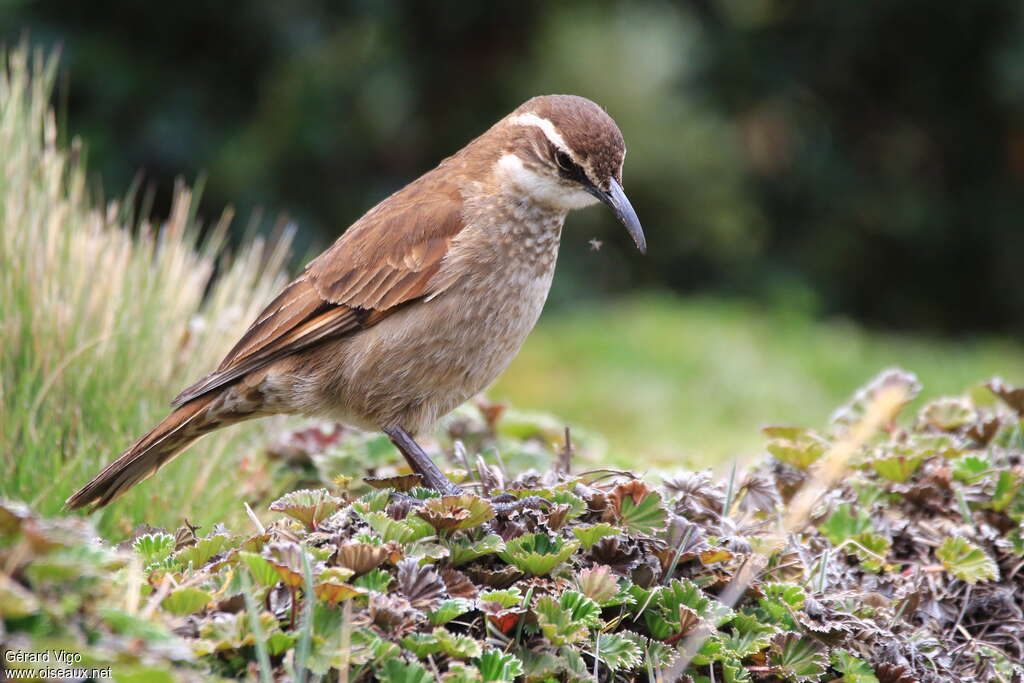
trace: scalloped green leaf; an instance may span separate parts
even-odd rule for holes
[[[505,544],[501,537],[495,534],[489,534],[478,540],[471,540],[466,538],[448,539],[444,541],[450,552],[449,563],[454,567],[458,567],[486,555],[500,553],[505,550]]]
[[[826,521],[818,527],[819,532],[825,535],[833,545],[839,545],[847,539],[862,533],[873,531],[873,526],[867,513],[860,511],[854,512],[850,503],[839,504]]]
[[[985,457],[975,454],[968,454],[955,459],[952,463],[952,469],[953,477],[957,480],[968,484],[973,483],[985,477],[989,472],[991,467],[989,461]]]
[[[202,567],[212,558],[230,547],[233,539],[225,534],[211,534],[211,535],[198,539],[196,543],[181,549],[172,556],[179,566],[186,569],[190,564],[195,569]]]
[[[513,654],[503,652],[497,649],[489,649],[482,654],[474,661],[483,681],[512,682],[523,674],[523,666],[521,660]]]
[[[440,626],[445,624],[472,610],[474,605],[473,601],[461,598],[444,600],[435,610],[428,612],[428,619],[432,625]]]
[[[523,599],[523,595],[520,589],[516,587],[506,589],[486,591],[482,592],[478,595],[478,599],[482,602],[496,602],[506,609],[520,605]]]
[[[150,534],[145,534],[136,538],[132,545],[133,551],[140,556],[143,566],[147,567],[154,563],[161,562],[167,558],[173,553],[175,545],[175,537],[162,531]]]
[[[494,508],[491,502],[476,495],[466,493],[455,496],[445,496],[426,500],[422,507],[416,510],[415,514],[422,518],[439,532],[448,532],[458,530],[474,528],[494,518],[495,514]]]
[[[280,512],[300,522],[309,530],[316,530],[320,522],[334,514],[341,506],[344,501],[332,495],[325,489],[304,489],[291,492],[274,501],[270,506],[271,511]]]
[[[975,419],[975,411],[969,401],[959,398],[940,398],[930,402],[921,408],[918,414],[919,422],[943,431],[953,431],[970,423]]]
[[[386,660],[377,673],[378,680],[382,683],[432,683],[434,677],[421,665],[417,662],[407,662],[397,657]]]
[[[177,616],[185,616],[202,610],[212,599],[212,595],[205,591],[192,587],[182,587],[171,592],[161,602],[161,607],[166,611]]]
[[[824,645],[810,638],[793,633],[788,633],[776,638],[774,650],[768,659],[782,676],[788,680],[798,682],[819,680],[825,673],[828,662]]]
[[[533,611],[537,618],[538,624],[544,636],[552,645],[557,646],[569,645],[587,639],[589,635],[589,627],[585,621],[573,619],[570,610],[563,607],[552,596],[546,595],[538,599],[534,606]]]
[[[354,501],[351,506],[353,510],[359,514],[371,512],[381,512],[386,510],[388,504],[390,503],[393,492],[389,489],[383,489],[379,490],[374,490],[360,497]]]
[[[483,683],[483,678],[479,670],[476,666],[470,665],[463,662],[454,661],[449,664],[448,669],[441,680],[445,683]]]
[[[572,532],[580,542],[584,550],[588,550],[599,541],[604,538],[614,536],[621,533],[622,529],[606,522],[597,524],[574,526]]]
[[[842,675],[841,683],[880,683],[878,679],[870,665],[845,650],[839,649],[831,653],[831,666]]]
[[[793,427],[766,427],[761,431],[771,438],[766,447],[769,453],[777,459],[783,462],[801,469],[805,469],[822,457],[828,448],[828,441],[814,431],[809,429]]]
[[[588,627],[597,627],[602,625],[600,606],[593,600],[578,591],[569,590],[562,593],[559,599],[560,606],[568,611],[572,619],[584,622]]]
[[[946,539],[936,553],[944,568],[956,577],[968,583],[973,584],[982,581],[999,579],[999,569],[994,560],[979,547],[960,536],[954,536]]]
[[[890,452],[872,459],[869,464],[879,475],[888,480],[899,483],[906,482],[919,468],[925,458],[923,454],[908,449],[907,452]]]
[[[766,619],[772,623],[780,625],[787,630],[797,630],[798,626],[792,617],[792,612],[800,610],[803,606],[806,598],[806,594],[802,586],[792,583],[773,582],[762,585],[763,597],[759,598],[758,604]]]
[[[540,533],[522,535],[506,543],[505,551],[498,554],[502,559],[515,566],[522,571],[534,576],[540,576],[548,574],[554,568],[569,558],[580,546],[579,541],[567,541],[560,537],[553,537]]]
[[[599,633],[595,640],[595,653],[610,670],[631,669],[638,667],[642,660],[642,651],[635,641],[623,635],[616,633]]]
[[[764,624],[754,616],[747,614],[737,614],[729,625],[729,634],[722,637],[723,647],[741,658],[748,657],[765,649],[771,645],[772,639],[778,632],[776,628],[768,624]]]
[[[238,556],[249,570],[250,573],[258,585],[269,587],[275,585],[280,579],[278,572],[272,564],[267,559],[256,553],[245,551],[239,551]]]
[[[424,520],[418,517],[410,515],[405,520],[395,520],[388,516],[386,512],[379,511],[357,513],[385,542],[393,541],[404,544],[434,535],[434,528]]]
[[[353,581],[353,585],[367,590],[385,594],[393,577],[390,573],[382,569],[376,568],[360,576]]]
[[[436,627],[432,633],[440,647],[440,651],[451,657],[462,659],[477,657],[482,656],[482,647],[480,642],[468,636],[457,635],[442,627]]]
[[[619,513],[623,526],[628,530],[635,533],[651,535],[660,530],[664,529],[667,516],[667,512],[662,504],[662,498],[659,492],[650,491],[637,504],[631,496],[624,496],[621,501]]]
[[[441,651],[441,647],[433,633],[410,633],[403,637],[400,642],[403,648],[413,653],[416,657],[423,658]]]

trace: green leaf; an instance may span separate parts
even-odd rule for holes
[[[185,616],[200,611],[212,600],[211,594],[193,587],[182,587],[171,592],[161,603],[161,607],[166,611],[177,616]]]
[[[584,550],[588,550],[599,541],[603,538],[614,536],[622,532],[621,528],[612,525],[608,523],[601,523],[590,525],[580,525],[572,528],[572,532],[580,542]]]
[[[421,508],[416,509],[415,514],[427,521],[430,525],[439,532],[448,532],[458,530],[474,528],[492,519],[496,515],[493,506],[488,500],[469,493],[456,496],[445,496],[428,499]]]
[[[399,646],[375,634],[371,629],[357,628],[351,630],[351,662],[356,665],[365,665],[380,661],[385,661],[389,658],[397,656],[400,652]]]
[[[161,532],[146,534],[139,537],[133,542],[133,550],[140,555],[144,568],[154,563],[160,562],[169,557],[174,550],[175,542],[174,536]]]
[[[1012,503],[1020,488],[1020,482],[1014,472],[1008,470],[1004,470],[1000,472],[992,498],[988,506],[991,509],[998,512],[1004,511]]]
[[[422,658],[435,653],[440,652],[441,648],[437,639],[433,633],[429,634],[419,633],[410,633],[402,638],[400,642],[403,648],[407,649],[417,657]]]
[[[297,636],[279,632],[275,632],[268,636],[265,641],[268,653],[272,656],[277,656],[283,654],[293,647],[298,638]]]
[[[550,571],[570,557],[579,547],[579,541],[567,541],[560,537],[552,537],[542,533],[536,533],[523,535],[506,543],[506,547],[504,552],[499,553],[500,557],[508,563],[529,574],[535,576],[547,575]]]
[[[478,595],[478,599],[482,602],[496,602],[506,609],[520,605],[523,599],[522,591],[517,586],[510,589],[486,591],[482,592]]]
[[[863,568],[874,573],[878,573],[882,571],[891,571],[894,567],[884,561],[891,546],[890,540],[876,533],[866,532],[856,535],[848,540],[847,547],[858,559]]]
[[[391,489],[384,489],[380,490],[375,490],[363,495],[352,503],[352,509],[359,514],[385,511],[391,499],[392,493]]]
[[[833,650],[831,657],[832,667],[842,675],[841,682],[846,683],[879,683],[879,680],[870,666],[866,663],[845,650]]]
[[[784,678],[791,681],[817,681],[826,672],[827,662],[825,648],[821,643],[794,633],[788,633],[776,638],[774,645],[774,651],[771,655],[769,660],[779,671]]]
[[[280,579],[278,572],[270,562],[258,554],[246,551],[239,551],[238,556],[248,568],[253,578],[258,585],[269,587],[275,585]]]
[[[968,583],[974,584],[981,581],[998,579],[999,575],[998,567],[994,560],[980,548],[962,537],[954,536],[946,539],[936,553],[944,568],[956,577]]]
[[[505,544],[497,534],[488,534],[481,539],[474,541],[464,538],[446,540],[445,542],[450,552],[449,562],[454,568],[463,565],[484,555],[499,553],[505,550]]]
[[[908,451],[907,453],[899,452],[891,452],[871,460],[870,465],[878,474],[888,480],[900,483],[905,482],[917,471],[924,460],[924,456],[918,452]]]
[[[421,564],[437,563],[450,557],[450,552],[448,548],[440,544],[427,541],[417,541],[404,546],[403,551],[404,557],[414,559]]]
[[[784,427],[767,427],[762,430],[767,436],[772,437],[766,447],[769,453],[777,459],[804,470],[819,459],[828,450],[828,442],[822,437],[812,430],[800,428]]]
[[[956,459],[952,463],[952,469],[953,477],[959,481],[970,484],[979,480],[988,474],[990,468],[990,464],[987,459],[981,456],[972,454],[968,454]]]
[[[847,539],[865,532],[874,531],[868,515],[863,512],[851,513],[851,503],[843,503],[838,505],[826,522],[822,523],[819,527],[819,531],[826,536],[833,545],[839,545]]]
[[[444,600],[436,609],[428,613],[428,618],[431,624],[437,626],[443,625],[473,609],[473,601],[460,598]]]
[[[577,591],[570,590],[564,592],[559,598],[559,603],[562,608],[568,611],[572,620],[581,621],[590,627],[600,627],[603,623],[600,618],[601,608],[595,601]]]
[[[570,645],[588,638],[589,633],[588,624],[582,620],[573,620],[571,611],[563,607],[552,596],[546,595],[538,599],[533,609],[544,637],[554,646]]]
[[[397,657],[393,657],[384,662],[382,667],[377,672],[377,678],[382,683],[432,683],[434,677],[421,665],[417,662],[407,662]]]
[[[722,640],[724,648],[734,653],[741,658],[748,657],[765,649],[770,646],[772,638],[777,632],[776,628],[768,624],[764,624],[754,616],[747,614],[737,614],[730,624],[730,635],[724,636]]]
[[[482,683],[484,679],[476,666],[468,665],[462,662],[451,662],[448,667],[448,671],[443,676],[441,680],[445,683]]]
[[[666,511],[662,504],[661,494],[652,491],[647,493],[638,503],[634,503],[633,498],[627,495],[622,498],[619,513],[624,527],[631,532],[650,535],[664,528],[667,515]]]
[[[480,673],[483,681],[514,681],[523,674],[523,666],[519,658],[510,653],[505,653],[497,649],[492,649],[485,652],[475,660],[476,666]]]
[[[598,633],[595,643],[595,652],[608,668],[613,670],[624,669],[632,669],[638,666],[642,660],[642,651],[635,641],[623,635],[615,633]]]
[[[435,534],[433,527],[424,520],[415,516],[410,516],[403,520],[394,520],[382,511],[357,513],[385,542],[393,541],[404,544]]]
[[[925,405],[918,413],[918,422],[943,431],[952,431],[969,424],[976,418],[975,411],[968,400],[956,398],[939,398]]]
[[[183,548],[172,556],[181,568],[186,568],[190,565],[195,569],[202,567],[212,558],[222,552],[230,546],[232,538],[225,534],[212,534],[203,538],[198,539],[195,544]]]
[[[694,583],[688,579],[673,579],[668,585],[656,589],[647,608],[643,613],[646,626],[653,636],[660,640],[691,632],[704,622],[716,627],[730,620],[734,615],[731,609],[706,594]]]
[[[357,578],[353,581],[354,585],[367,590],[379,593],[386,593],[389,585],[393,578],[391,574],[384,570],[377,568]]]
[[[764,596],[759,599],[758,604],[766,620],[779,625],[788,630],[797,630],[798,626],[793,618],[792,613],[798,611],[803,607],[806,597],[804,590],[801,586],[791,583],[768,583],[761,586]]]
[[[336,512],[342,506],[342,500],[333,496],[325,489],[318,489],[314,490],[304,489],[289,493],[273,502],[270,506],[270,510],[282,513],[300,522],[309,530],[316,530],[319,523]]]
[[[482,656],[482,647],[480,642],[468,636],[456,635],[441,627],[436,627],[432,633],[438,644],[442,652],[451,657],[463,659]]]

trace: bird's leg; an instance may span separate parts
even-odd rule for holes
[[[421,476],[424,484],[445,496],[455,496],[463,494],[464,490],[449,480],[433,461],[404,429],[396,426],[383,429],[397,449],[402,453],[413,472]],[[550,506],[550,501],[537,496],[527,496],[519,500],[507,493],[491,499],[496,513],[505,515],[518,510]],[[417,503],[423,502],[412,499]]]
[[[444,495],[459,495],[463,493],[462,489],[448,479],[432,460],[406,431],[399,426],[384,427],[384,432],[405,458],[413,472],[421,476],[424,484],[428,487]]]

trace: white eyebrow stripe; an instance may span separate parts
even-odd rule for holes
[[[568,152],[569,150],[564,140],[551,121],[532,113],[522,113],[509,118],[508,122],[513,125],[534,126],[540,128],[551,143],[561,150]]]

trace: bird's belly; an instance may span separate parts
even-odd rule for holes
[[[341,351],[346,358],[344,373],[325,388],[332,395],[325,400],[336,405],[339,418],[380,427],[395,423],[416,434],[470,397],[487,387],[511,362],[540,315],[550,287],[554,265],[541,271],[524,268],[517,272],[494,272],[478,278],[466,278],[430,301],[417,302],[347,340]]]

